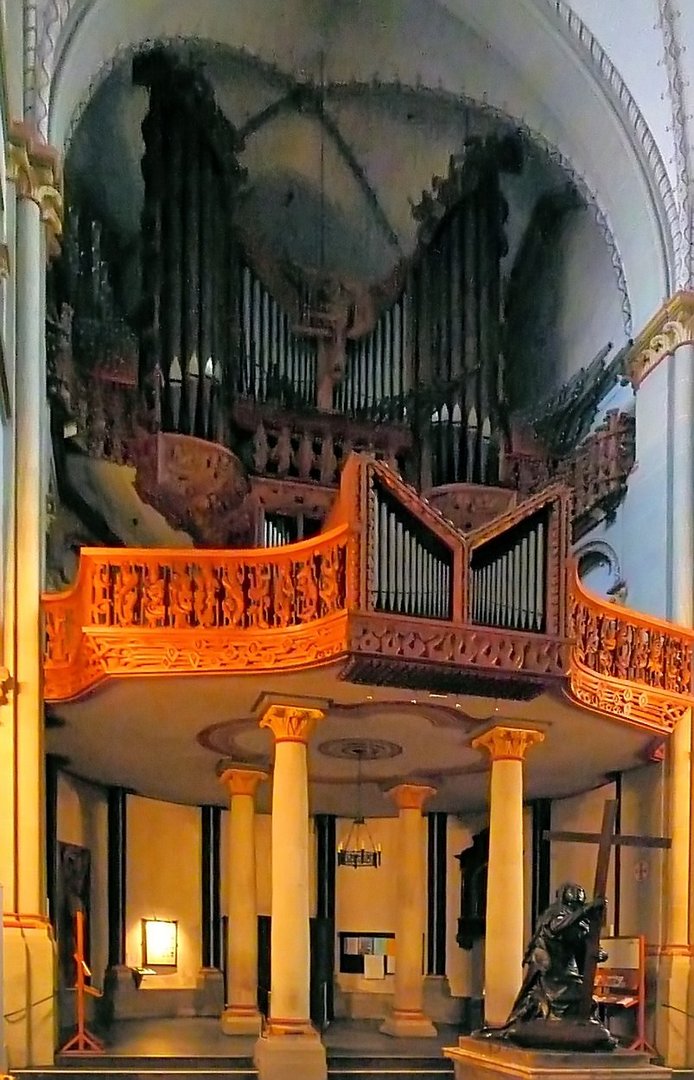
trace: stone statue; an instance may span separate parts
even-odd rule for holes
[[[540,916],[524,957],[524,979],[507,1021],[501,1028],[483,1028],[480,1035],[507,1039],[523,1046],[550,1049],[605,1051],[614,1049],[617,1043],[595,1015],[595,1005],[586,1016],[583,977],[587,943],[591,933],[602,920],[605,904],[601,896],[587,903],[584,889],[575,883],[566,883],[557,890],[556,899]],[[608,956],[600,949],[598,962],[606,960]]]

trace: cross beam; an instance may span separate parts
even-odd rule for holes
[[[617,846],[626,846],[667,849],[671,847],[671,842],[670,838],[633,834],[613,834],[611,844]],[[599,844],[601,837],[601,833],[544,830],[542,839],[563,842],[590,843]]]
[[[654,848],[666,849],[671,847],[671,840],[667,838],[642,835],[618,834],[614,833],[617,811],[617,800],[607,800],[604,806],[602,825],[600,833],[544,830],[543,839],[551,841],[598,844],[598,852],[593,897],[605,899],[606,894],[610,854],[614,846]],[[586,1020],[590,1017],[592,1010],[595,975],[598,959],[600,934],[602,919],[594,915],[590,920],[590,929],[586,941],[585,960],[583,974],[583,994],[581,1004],[581,1014]]]

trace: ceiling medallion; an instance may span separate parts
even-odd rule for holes
[[[359,762],[383,760],[396,757],[403,753],[403,747],[391,741],[381,739],[361,738],[337,739],[321,742],[316,749],[324,756],[346,760],[355,760]]]

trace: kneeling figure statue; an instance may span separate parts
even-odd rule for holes
[[[584,971],[587,942],[596,925],[602,923],[605,901],[601,897],[587,903],[584,888],[573,883],[566,883],[557,890],[556,899],[540,916],[524,956],[525,973],[521,987],[506,1023],[502,1027],[481,1029],[480,1036],[509,1039],[520,1046],[561,1050],[608,1051],[615,1048],[617,1043],[597,1017],[595,1002],[586,1016],[585,1005]],[[598,963],[608,958],[600,949]]]

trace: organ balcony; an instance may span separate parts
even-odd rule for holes
[[[396,687],[431,693],[528,700],[548,691],[562,693],[587,708],[664,735],[691,706],[693,632],[645,617],[587,594],[574,573],[569,555],[570,491],[559,483],[523,500],[470,532],[463,532],[401,480],[389,465],[369,455],[353,454],[342,469],[338,496],[319,535],[295,544],[245,550],[83,548],[76,582],[68,591],[45,595],[45,698],[51,703],[76,699],[107,679],[163,675],[281,675],[324,668],[331,678],[376,687]]]

